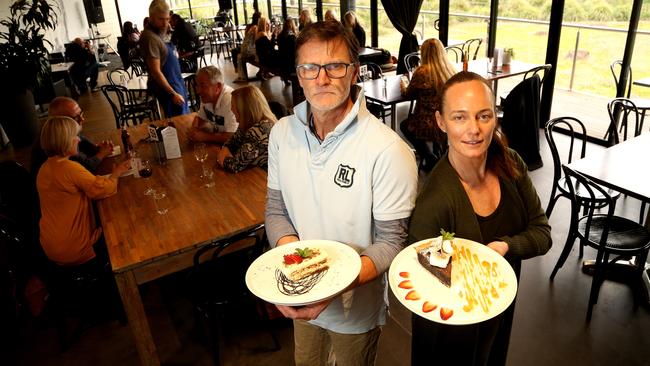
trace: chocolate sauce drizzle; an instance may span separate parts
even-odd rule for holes
[[[289,296],[294,296],[303,294],[309,291],[317,284],[327,271],[327,269],[314,273],[303,278],[297,281],[294,281],[285,276],[280,269],[276,269],[275,274],[278,290],[282,293]]]

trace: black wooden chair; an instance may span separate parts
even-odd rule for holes
[[[605,138],[612,145],[618,144],[620,141],[624,141],[628,139],[628,127],[633,126],[633,137],[639,136],[642,132],[643,124],[643,114],[632,100],[625,98],[616,98],[608,103],[607,107],[610,120],[610,125]],[[639,223],[643,222],[645,214],[645,210],[646,202],[641,202]]]
[[[419,52],[408,53],[404,58],[404,62],[406,67],[406,70],[410,73],[414,72],[416,68],[420,65],[420,61],[421,57]]]
[[[154,98],[139,99],[136,92],[130,90],[120,85],[105,85],[100,88],[110,105],[114,115],[116,123],[116,128],[120,128],[127,125],[129,121],[133,121],[134,126],[136,122],[141,123],[148,118],[151,121],[159,119],[157,109],[154,104],[155,102]]]
[[[445,47],[445,49],[447,56],[451,58],[449,59],[453,62],[458,63],[463,61],[464,56],[464,52],[462,47],[456,46],[447,46],[449,47]],[[453,56],[453,59],[450,57]]]
[[[632,70],[631,65],[628,70],[628,77],[625,91],[624,96],[629,99],[634,103],[641,114],[641,125],[642,125],[646,114],[650,109],[650,99],[640,98],[632,98],[631,94],[633,79]],[[622,71],[622,60],[614,60],[610,65],[610,70],[612,74],[613,78],[615,82],[615,88],[618,88],[619,76],[617,73],[617,68],[619,73]]]
[[[570,252],[574,241],[578,238],[583,245],[589,245],[597,250],[595,266],[590,293],[587,314],[587,322],[591,320],[593,306],[597,303],[599,291],[608,268],[619,260],[626,259],[636,256],[637,267],[635,271],[633,281],[635,285],[642,286],[642,276],[650,244],[650,234],[646,228],[631,220],[614,215],[615,201],[606,190],[565,165],[563,168],[565,176],[576,182],[576,187],[580,187],[589,198],[590,203],[586,204],[587,212],[583,215],[579,214],[586,202],[576,193],[577,189],[572,185],[568,185],[571,202],[571,224],[568,237],[562,252],[551,274],[551,281],[553,280],[558,270],[562,267]],[[600,208],[606,210],[605,214],[596,213],[598,200],[604,201],[606,205]],[[616,257],[610,260],[610,256]]]
[[[465,55],[467,55],[468,59],[476,60],[477,58],[478,52],[483,41],[483,40],[479,38],[474,38],[476,39],[470,39],[466,41],[465,42],[462,47],[464,56]]]
[[[220,365],[220,347],[221,339],[220,335],[228,318],[227,314],[246,309],[253,317],[260,316],[260,322],[270,333],[273,344],[268,350],[273,351],[279,350],[280,346],[277,338],[271,327],[269,317],[263,302],[252,295],[245,284],[246,271],[251,263],[263,252],[266,242],[263,224],[231,237],[214,242],[200,249],[194,256],[194,263],[188,278],[188,285],[196,312],[207,324],[214,364]]]
[[[553,160],[553,184],[548,205],[546,209],[546,216],[550,218],[552,212],[557,200],[561,197],[570,198],[570,183],[575,189],[575,194],[580,198],[580,202],[583,203],[585,214],[590,203],[590,196],[581,188],[564,176],[562,170],[562,164],[569,164],[573,161],[584,158],[586,154],[587,137],[585,125],[578,118],[568,117],[559,117],[549,121],[545,127],[545,136],[550,148]],[[569,138],[568,149],[560,153],[556,139],[556,133],[561,133]],[[594,204],[598,207],[604,206],[606,202],[603,197],[597,196]],[[617,192],[612,190],[607,190],[609,196],[615,201],[621,195]],[[581,245],[579,249],[579,257],[582,258],[583,254],[583,246]]]

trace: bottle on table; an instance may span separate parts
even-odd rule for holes
[[[467,54],[463,54],[463,71],[468,71],[468,58]]]
[[[125,126],[122,126],[121,131],[121,135],[122,143],[124,148],[125,154],[127,154],[131,151],[133,151],[133,146],[130,139],[130,135],[128,131]]]

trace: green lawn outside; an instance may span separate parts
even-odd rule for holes
[[[611,97],[615,95],[615,88],[609,65],[613,60],[622,58],[626,39],[626,33],[581,29],[578,56],[576,64],[573,86],[573,90],[581,92]],[[548,25],[543,25],[507,22],[500,22],[497,32],[497,47],[511,47],[515,49],[515,58],[532,63],[543,63],[545,59]],[[563,27],[558,62],[558,71],[555,87],[569,90],[573,51],[575,47],[577,28]],[[646,58],[650,53],[650,35],[637,34],[632,67],[634,79],[650,76],[650,61]],[[465,40],[471,38],[484,38],[487,30],[487,23],[480,21],[451,23],[449,39]],[[401,36],[393,27],[385,14],[380,14],[379,23],[379,45],[397,54]],[[437,37],[437,32],[429,19],[424,21],[424,38]],[[650,88],[632,86],[632,96],[650,98]],[[627,29],[627,24],[614,22],[598,23],[590,22],[590,24],[622,29]],[[639,29],[650,29],[650,21],[644,21],[639,25]],[[485,55],[485,42],[478,54]],[[421,32],[423,23],[419,23],[416,29]]]

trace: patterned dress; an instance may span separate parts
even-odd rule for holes
[[[435,87],[431,81],[428,81],[423,68],[417,68],[414,73],[407,89],[404,93],[405,96],[412,98],[416,100],[416,107],[413,114],[404,121],[409,131],[413,133],[416,138],[427,141],[432,141],[442,143],[445,138],[437,125],[435,118],[435,111],[439,109],[439,92]]]
[[[230,139],[224,144],[230,151],[233,156],[225,159],[223,167],[226,171],[234,173],[240,172],[249,166],[258,166],[266,170],[268,163],[268,146],[269,134],[274,123],[268,120],[262,120],[251,127],[246,131],[238,129]]]

